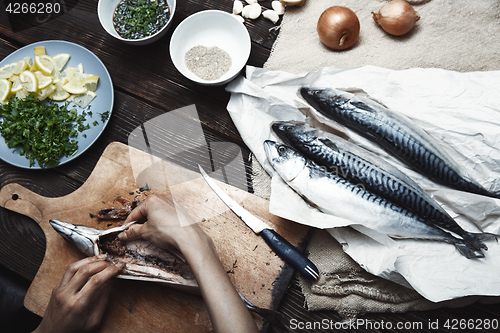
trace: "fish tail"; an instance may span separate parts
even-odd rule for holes
[[[497,235],[489,233],[470,233],[470,232],[463,235],[463,239],[475,249],[478,250],[482,250],[480,249],[488,250],[487,246],[482,242],[485,241],[496,240],[497,242]]]
[[[468,259],[480,258],[484,258],[485,256],[482,252],[482,251],[471,248],[471,246],[466,243],[461,241],[456,241],[458,242],[454,242],[455,247],[456,247],[460,254],[464,256]]]

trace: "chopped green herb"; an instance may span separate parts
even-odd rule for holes
[[[97,215],[90,213],[89,214],[91,218],[95,218]]]
[[[109,111],[106,111],[102,113],[98,113],[101,115],[101,121],[104,122],[109,118]]]
[[[19,99],[15,96],[10,98],[7,103],[0,106],[0,116],[2,120],[0,124],[0,132],[9,148],[17,148],[17,152],[28,159],[31,166],[35,165],[35,160],[42,168],[55,166],[59,164],[59,159],[64,156],[73,156],[78,150],[78,143],[76,139],[78,133],[90,128],[89,124],[84,124],[86,114],[79,115],[75,108],[68,109],[68,102],[61,106],[53,102],[43,103],[33,96],[30,95],[23,99]]]
[[[149,187],[147,183],[145,186],[140,188],[139,191],[142,192],[149,190]]]
[[[118,5],[115,10],[113,21],[115,29],[120,36],[127,39],[138,39],[153,35],[163,28],[170,18],[170,9],[166,0],[123,0]]]

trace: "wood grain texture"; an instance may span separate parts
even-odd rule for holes
[[[134,47],[119,43],[105,33],[96,17],[97,0],[65,0],[78,4],[64,15],[45,24],[18,32],[12,32],[4,6],[4,2],[0,1],[0,60],[25,45],[43,40],[58,39],[74,42],[86,47],[97,55],[108,68],[114,84],[115,100],[113,115],[105,132],[90,149],[77,159],[67,164],[53,169],[40,171],[19,169],[0,161],[0,188],[12,182],[18,183],[38,194],[48,197],[60,197],[74,192],[86,181],[108,144],[114,141],[126,143],[130,133],[142,123],[163,114],[191,104],[196,105],[207,141],[236,143],[240,148],[243,158],[247,157],[249,153],[225,109],[230,95],[221,87],[201,87],[183,78],[173,66],[167,49],[173,29],[186,17],[195,12],[205,9],[219,9],[230,12],[233,0],[180,0],[172,29],[162,40],[148,46]],[[37,223],[25,216],[0,207],[0,264],[17,273],[28,280],[33,280],[45,254],[46,242],[43,232]],[[395,323],[400,320],[429,322],[429,320],[466,319],[474,318],[499,319],[500,305],[476,305],[461,309],[405,314],[372,314],[362,317],[377,321],[386,320]],[[252,40],[252,49],[248,65],[261,67],[266,61],[279,30],[265,18],[245,23]],[[325,319],[342,320],[334,311],[323,311],[311,313],[304,309],[304,300],[299,287],[292,283],[281,303],[280,311],[292,319],[317,322]],[[193,161],[189,152],[177,158],[187,168],[193,168]],[[129,287],[125,281],[117,285],[118,293]],[[129,314],[139,310],[130,305],[125,311]],[[176,323],[165,318],[165,324],[175,327]],[[270,7],[270,1],[261,1],[262,6]],[[323,330],[299,330],[305,332],[319,332]],[[272,327],[271,332],[282,332]],[[157,128],[156,132],[159,138],[161,131]],[[446,332],[441,329],[431,332]],[[187,320],[197,320],[194,316]],[[252,169],[247,163],[245,168]]]
[[[43,261],[25,298],[26,309],[42,316],[48,303],[51,291],[59,282],[68,264],[82,258],[82,254],[62,238],[48,223],[51,218],[101,229],[116,226],[116,222],[100,222],[90,217],[90,213],[96,213],[100,208],[112,206],[117,195],[132,201],[137,189],[148,183],[153,189],[142,197],[152,193],[171,194],[178,200],[214,241],[220,260],[237,290],[258,307],[271,308],[273,303],[273,286],[280,276],[284,263],[267,245],[262,238],[256,235],[221,202],[198,173],[149,155],[120,143],[112,143],[107,147],[87,181],[77,190],[65,196],[53,198],[43,197],[15,183],[4,186],[0,192],[0,205],[5,208],[28,216],[37,222],[43,230],[48,243]],[[120,292],[116,289],[108,315],[103,323],[102,332],[152,332],[161,326],[170,327],[165,332],[187,331],[204,332],[211,328],[208,314],[200,297],[170,290],[164,286],[142,282],[137,283],[119,282]],[[293,244],[297,245],[305,238],[308,228],[272,215],[268,211],[268,202],[245,191],[222,183],[221,187],[232,197],[249,210],[266,221]]]

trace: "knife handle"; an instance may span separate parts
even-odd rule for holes
[[[259,233],[266,242],[276,253],[280,257],[286,262],[293,266],[303,276],[308,279],[316,280],[319,276],[319,272],[317,268],[304,254],[299,251],[285,239],[272,229],[266,228]]]

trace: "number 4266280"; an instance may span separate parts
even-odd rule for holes
[[[49,2],[45,3],[41,2],[37,3],[22,3],[12,2],[7,5],[5,10],[10,14],[50,14],[54,13],[57,14],[61,12],[61,7],[60,3],[54,2],[56,3]]]

